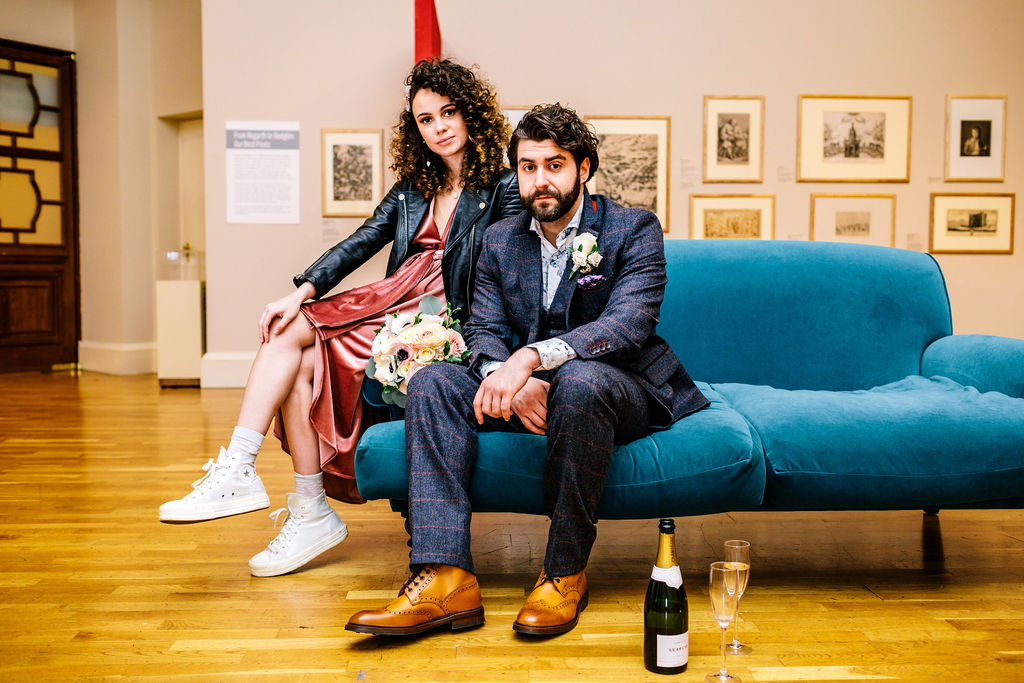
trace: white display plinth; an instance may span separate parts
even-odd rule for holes
[[[156,282],[157,374],[161,387],[198,387],[201,373],[201,361],[204,350],[203,294],[204,283],[198,280],[161,280]]]

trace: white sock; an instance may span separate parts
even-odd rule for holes
[[[295,483],[295,492],[304,497],[311,498],[316,497],[324,491],[322,472],[310,475],[303,475],[298,473],[294,473]]]
[[[228,453],[236,457],[244,462],[253,463],[264,439],[264,435],[253,430],[240,426],[236,426],[233,431],[230,443],[227,449]]]

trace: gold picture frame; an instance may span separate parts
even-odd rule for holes
[[[383,197],[383,129],[357,129],[323,128],[321,132],[321,164],[322,216],[327,217],[369,217]]]
[[[600,140],[600,161],[598,170],[588,183],[588,189],[593,193],[602,194],[625,206],[648,209],[657,215],[664,232],[669,232],[670,116],[584,116],[584,122],[591,127]]]
[[[814,241],[830,241],[895,247],[896,194],[811,193],[810,202],[810,225],[809,240]]]
[[[944,178],[946,182],[1003,182],[1005,178],[1007,96],[1003,95],[947,95],[944,164]]]
[[[514,106],[510,105],[502,107],[502,112],[508,120],[513,131],[526,113],[530,111],[533,107],[529,106]]]
[[[912,96],[812,95],[798,95],[797,164],[797,182],[865,182],[870,183],[909,182],[910,168]]]
[[[1015,193],[931,193],[929,219],[929,254],[1013,254],[1015,199]]]
[[[765,96],[719,96],[705,95],[703,99],[703,183],[763,183],[764,128]]]
[[[689,234],[690,239],[750,239],[773,240],[775,231],[775,194],[691,194],[689,198],[690,206],[689,215],[690,219]]]

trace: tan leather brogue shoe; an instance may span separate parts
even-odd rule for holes
[[[564,577],[549,577],[543,571],[512,626],[514,630],[521,633],[536,635],[553,635],[565,633],[573,629],[577,623],[579,615],[588,605],[588,592],[586,578],[584,572]]]
[[[418,634],[445,625],[450,625],[452,630],[474,627],[484,623],[484,618],[481,595],[476,577],[471,573],[454,566],[429,564],[410,576],[399,593],[398,597],[382,609],[361,611],[351,617],[345,629],[350,631],[382,635],[409,635]]]

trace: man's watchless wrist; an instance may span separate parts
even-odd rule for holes
[[[515,352],[513,355],[517,355],[521,357],[516,361],[521,363],[524,368],[530,370],[531,372],[537,369],[541,366],[541,358],[539,353],[536,349],[529,347],[523,347]]]

